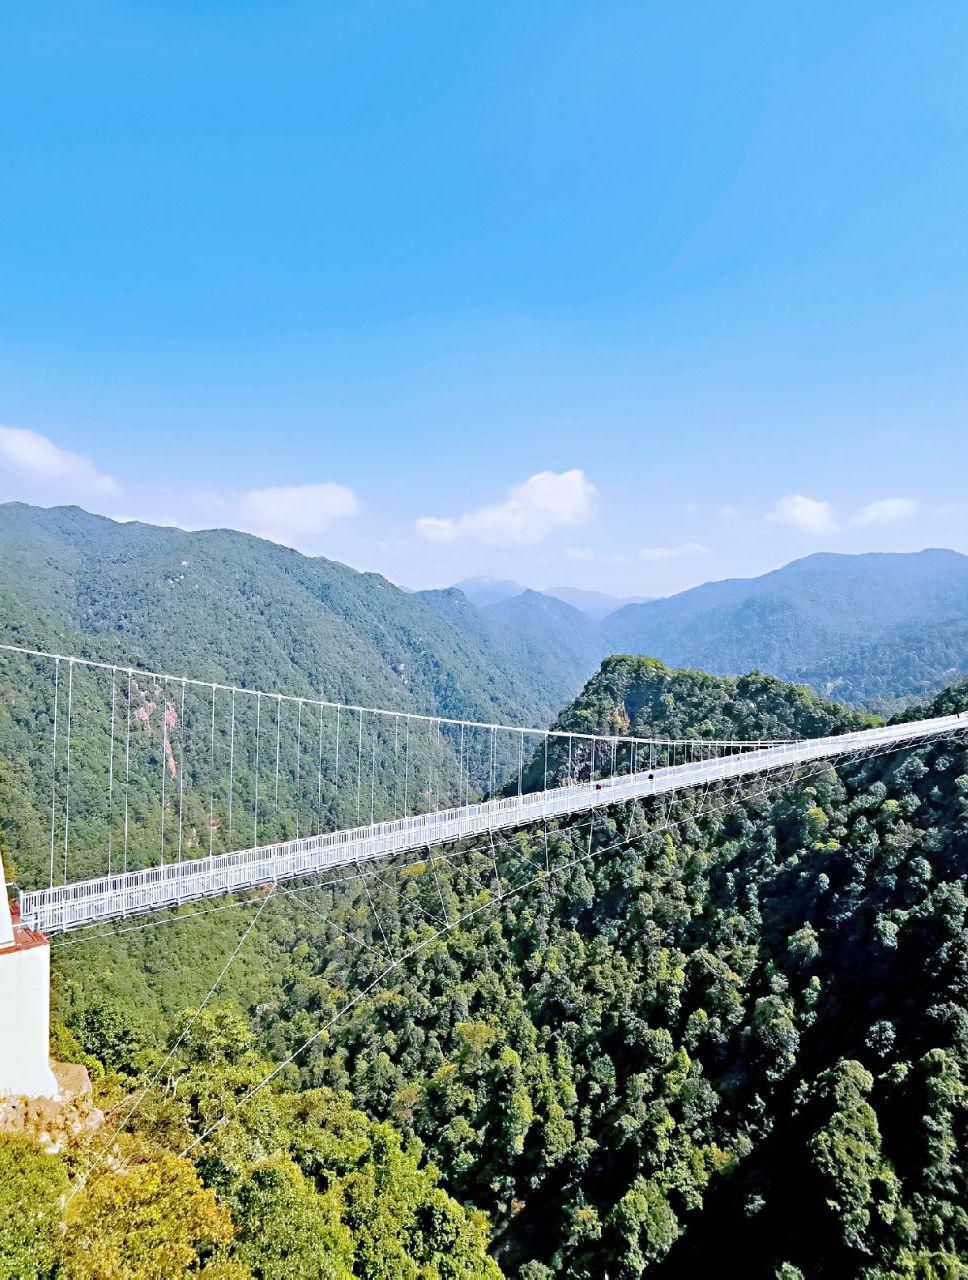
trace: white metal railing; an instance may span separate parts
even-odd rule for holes
[[[968,729],[968,718],[955,715],[833,736],[754,748],[742,753],[627,774],[597,782],[583,782],[318,835],[38,890],[19,893],[21,920],[27,926],[53,934],[95,923],[323,871],[338,866],[371,860],[607,805],[765,772],[790,765],[897,746]]]

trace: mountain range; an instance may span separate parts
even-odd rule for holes
[[[0,635],[7,641],[232,680],[254,686],[475,718],[543,723],[579,690],[605,656],[618,652],[649,655],[669,665],[733,676],[754,670],[810,684],[821,693],[883,709],[934,692],[968,672],[968,556],[940,548],[905,554],[812,555],[759,577],[711,582],[667,598],[624,604],[599,619],[554,593],[524,589],[515,583],[476,579],[442,590],[407,592],[384,578],[227,529],[195,532],[108,520],[73,507],[45,509],[14,503],[0,505]]]
[[[665,599],[626,607],[607,617],[601,627],[609,648],[652,655],[673,666],[697,667],[724,675],[756,669],[809,683],[822,690],[859,701],[871,697],[892,699],[936,689],[968,669],[967,629],[957,624],[968,619],[968,557],[950,550],[930,549],[916,553],[814,554],[759,577],[709,583]],[[940,627],[949,637],[941,652],[923,642]]]
[[[529,636],[561,678],[588,676],[602,657],[618,652],[650,655],[670,665],[733,675],[755,670],[806,683],[825,694],[882,708],[935,692],[968,671],[968,557],[950,550],[930,549],[915,553],[814,554],[758,577],[711,582],[669,597],[625,604],[597,620],[546,593],[505,591],[517,585],[493,583],[478,612]]]
[[[563,601],[583,613],[596,620],[600,620],[616,610],[626,605],[646,602],[650,597],[640,596],[618,597],[600,591],[566,587],[551,587],[537,593]],[[454,584],[472,603],[480,607],[486,607],[521,595],[531,590],[512,580],[495,578],[487,576],[478,576],[465,579]]]

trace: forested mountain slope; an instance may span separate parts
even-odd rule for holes
[[[555,673],[559,682],[577,691],[589,677],[607,651],[605,642],[596,623],[572,605],[546,594],[529,590],[515,597],[491,605],[483,611],[490,621],[495,621],[505,630],[520,637],[521,641],[533,647],[535,659],[544,669]]]
[[[526,592],[518,597],[483,607],[476,606],[457,588],[417,592],[419,598],[503,669],[526,676],[533,690],[533,696],[544,706],[552,703],[555,709],[579,690],[602,656],[601,642],[593,623],[566,604],[534,592]]]
[[[487,648],[497,662],[506,664],[507,669],[528,673],[537,695],[544,696],[552,690],[558,693],[556,708],[580,689],[606,652],[605,641],[596,622],[569,604],[550,595],[530,590],[521,590],[518,594],[482,604],[469,599],[461,589],[453,587],[449,589],[419,592],[420,598],[467,636],[470,641]]]
[[[577,685],[560,686],[531,666],[529,656],[497,627],[475,629],[457,625],[416,595],[402,591],[378,575],[358,573],[334,561],[310,557],[245,534],[224,530],[191,533],[135,523],[121,524],[72,508],[41,509],[13,503],[0,505],[0,640],[159,668],[176,673],[234,681],[252,687],[478,718],[542,723]]]
[[[618,597],[594,590],[587,590],[571,587],[551,587],[540,590],[539,594],[564,601],[593,619],[598,620],[627,604],[644,602],[645,597]],[[517,582],[481,576],[464,579],[453,584],[453,588],[463,593],[471,603],[482,608],[520,595],[529,589]]]
[[[345,1088],[366,1114],[421,1142],[449,1195],[490,1215],[493,1253],[505,1274],[529,1280],[733,1275],[764,1279],[827,1276],[888,1280],[960,1276],[968,1262],[968,1015],[968,756],[963,743],[938,743],[834,770],[824,765],[785,786],[753,785],[737,807],[712,794],[684,798],[663,809],[634,806],[465,850],[360,889],[352,883],[268,903],[220,991],[246,1008],[261,1052],[281,1059],[327,1025],[353,992],[357,1002],[301,1055],[285,1086]],[[159,1025],[205,991],[246,929],[252,908],[242,908],[62,950],[55,959],[58,1008],[88,1049],[119,1070],[111,1088],[135,1088]],[[626,724],[660,733],[720,732],[746,736],[831,732],[857,723],[853,713],[775,679],[725,680],[633,658],[613,658],[560,720],[608,731]],[[250,1169],[261,1159],[292,1161],[311,1179],[318,1165],[287,1134],[274,1138],[256,1107],[210,1138],[192,1163],[236,1216],[243,1241],[252,1236]],[[217,1085],[179,1087],[175,1135],[168,1135],[162,1098],[138,1116],[136,1141],[177,1147],[252,1078],[232,1066],[233,1037],[212,1036],[205,1069]],[[439,1275],[484,1276],[470,1236],[462,1235],[462,1268]],[[401,969],[366,991],[390,955],[410,953]],[[938,699],[937,710],[968,707],[964,687]],[[330,1192],[325,1179],[306,1189],[305,1209]],[[462,922],[443,938],[435,935],[443,916]]]
[[[914,554],[812,555],[761,577],[708,583],[672,597],[626,607],[609,616],[601,626],[612,651],[644,652],[676,666],[690,666],[721,673],[739,673],[756,668],[789,678],[872,642],[882,642],[888,652],[893,640],[914,628],[968,618],[968,557],[946,550],[928,550]]]
[[[930,695],[968,674],[968,617],[919,625],[884,640],[869,642],[799,672],[798,677],[829,696],[852,702],[863,702],[872,707],[887,708]]]

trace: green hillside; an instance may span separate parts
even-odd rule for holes
[[[121,524],[72,508],[40,509],[13,503],[0,505],[0,636],[4,641],[136,664],[203,678],[217,678],[252,687],[411,710],[542,723],[560,702],[552,688],[505,664],[509,653],[484,633],[475,636],[452,624],[417,595],[402,591],[376,574],[359,573],[334,561],[312,558],[239,532],[220,530],[191,533],[135,523]]]
[[[536,693],[542,697],[554,696],[556,709],[575,694],[595,669],[606,651],[604,638],[595,622],[575,607],[548,594],[524,589],[512,596],[478,604],[458,587],[417,593],[427,604],[511,670],[527,673]]]
[[[594,677],[588,681],[580,697],[555,718],[554,727],[566,731],[632,735],[642,737],[772,739],[824,736],[867,726],[870,717],[823,699],[808,688],[755,672],[741,677],[723,677],[696,670],[676,670],[652,658],[617,654],[605,660]]]
[[[518,673],[529,682],[534,697],[543,708],[549,704],[556,710],[579,690],[602,656],[601,640],[592,624],[568,605],[530,591],[508,600],[481,607],[472,603],[460,589],[452,588],[422,591],[417,595],[445,621],[505,670]]]
[[[851,702],[862,702],[872,707],[888,708],[931,695],[968,674],[968,617],[932,622],[898,632],[886,639],[864,644],[801,671],[798,677],[829,696]]]
[[[567,698],[573,697],[596,668],[607,651],[603,636],[593,620],[573,606],[548,594],[527,590],[512,598],[492,604],[483,611],[485,616],[504,630],[517,636],[521,644],[527,646],[533,661],[540,669],[553,674],[557,683],[568,690]]]

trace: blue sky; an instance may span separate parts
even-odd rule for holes
[[[651,595],[723,575],[757,573],[814,550],[910,549],[944,544],[968,551],[966,415],[968,310],[968,7],[961,3],[496,3],[68,3],[3,5],[0,83],[3,205],[0,268],[0,499],[77,503],[108,514],[199,527],[232,524],[423,587],[478,573],[508,574],[532,586],[574,585]]]

